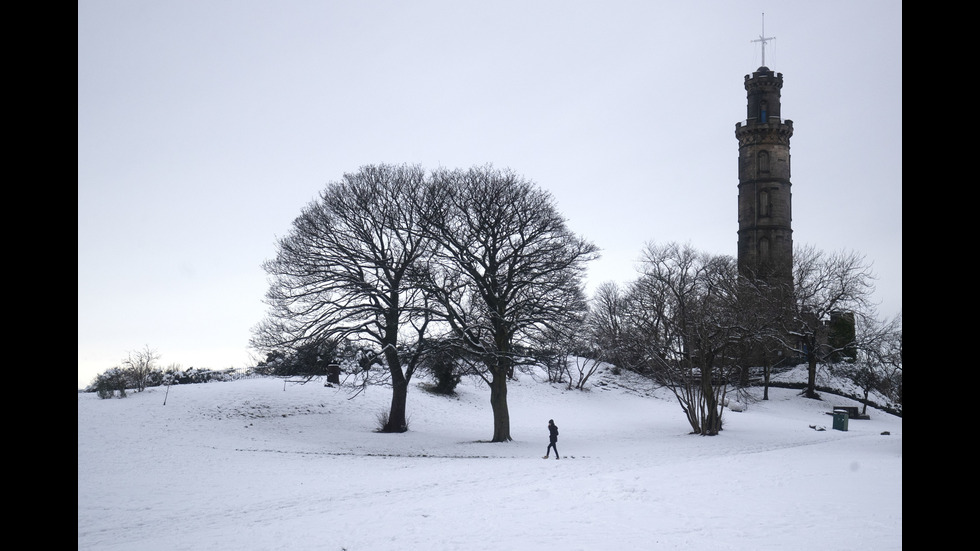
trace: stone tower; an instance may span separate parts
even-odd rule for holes
[[[747,92],[747,119],[735,125],[735,134],[739,144],[738,167],[738,250],[737,257],[739,274],[791,291],[793,283],[793,253],[791,219],[790,140],[793,133],[793,121],[781,119],[780,94],[783,83],[782,73],[774,73],[763,64],[751,75],[745,75],[745,88]]]

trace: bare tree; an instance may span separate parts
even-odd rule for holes
[[[642,257],[642,275],[633,285],[629,294],[630,321],[627,339],[633,357],[643,359],[646,374],[674,393],[695,434],[716,435],[721,430],[724,401],[730,383],[737,379],[738,365],[728,356],[732,347],[742,336],[738,315],[738,285],[737,266],[733,257],[713,256],[699,252],[690,247],[672,243],[663,246],[647,245]]]
[[[585,324],[590,347],[596,359],[613,364],[616,368],[625,369],[633,369],[636,362],[628,356],[628,348],[624,342],[626,331],[628,310],[625,296],[617,284],[611,281],[600,284],[597,288],[590,302],[589,309]]]
[[[810,398],[818,398],[815,387],[815,381],[817,364],[854,345],[854,342],[836,343],[830,337],[829,323],[832,317],[840,312],[855,316],[856,323],[860,323],[873,315],[873,307],[870,302],[874,277],[863,256],[850,252],[838,252],[828,255],[809,246],[805,246],[794,251],[794,297],[792,303],[792,316],[785,320],[783,335],[788,337],[784,342],[785,346],[807,360],[808,368],[808,378],[805,395]]]
[[[429,319],[424,296],[416,281],[420,264],[428,259],[432,251],[431,241],[420,230],[420,221],[412,199],[425,183],[425,171],[417,166],[367,165],[331,184],[295,220],[290,234],[279,241],[277,257],[263,265],[273,279],[265,300],[271,309],[266,319],[254,331],[252,347],[267,351],[289,348],[295,351],[305,346],[344,341],[360,342],[383,358],[392,388],[392,401],[383,432],[407,431],[406,409],[408,385],[424,351],[425,334]]]
[[[787,353],[784,328],[788,319],[792,319],[794,309],[790,306],[793,296],[791,287],[779,283],[772,285],[765,279],[755,278],[743,273],[739,275],[737,315],[741,329],[740,337],[729,352],[734,362],[740,365],[739,382],[740,390],[750,385],[749,367],[761,367],[763,379],[763,400],[768,400],[769,388],[773,369],[792,360],[795,356]]]
[[[598,370],[602,363],[612,363],[617,369],[626,363],[623,344],[623,320],[624,300],[615,282],[605,282],[598,287],[592,298],[581,313],[569,317],[568,323],[559,325],[557,329],[551,333],[548,349],[555,352],[549,364],[549,375],[556,374],[551,380],[561,380],[566,374],[568,378],[568,388],[585,389],[589,380]]]
[[[534,355],[546,369],[548,383],[568,382],[568,388],[572,388],[572,376],[569,365],[575,349],[576,344],[570,332],[559,329],[545,332],[541,348],[533,351]]]
[[[868,316],[864,318],[857,330],[854,346],[858,352],[854,361],[843,364],[843,374],[848,377],[862,389],[864,397],[862,414],[866,413],[868,398],[871,391],[876,391],[900,404],[901,400],[902,361],[901,354],[902,332],[902,319],[900,314],[889,320],[883,320]]]
[[[146,344],[143,349],[130,351],[127,356],[122,362],[123,366],[133,385],[141,393],[146,387],[151,376],[157,368],[156,361],[160,359],[160,354]]]
[[[549,382],[563,382],[567,375],[567,388],[584,390],[588,381],[597,371],[603,358],[601,348],[596,344],[594,335],[586,321],[589,314],[588,309],[583,305],[582,309],[573,311],[564,320],[560,320],[549,329],[543,333],[546,340],[537,346],[539,356],[548,370]]]
[[[589,380],[598,370],[602,362],[599,358],[576,355],[570,361],[574,367],[574,373],[575,377],[574,381],[570,379],[569,384],[570,389],[573,385],[577,390],[584,390]],[[572,373],[571,368],[568,372]]]
[[[902,402],[902,395],[903,365],[902,358],[903,338],[902,315],[900,312],[896,317],[886,323],[885,336],[878,350],[878,360],[881,364],[891,375],[890,395],[900,406]]]
[[[462,170],[440,170],[435,172],[424,209],[427,229],[439,246],[436,250],[437,263],[432,263],[431,288],[438,298],[444,319],[461,344],[483,364],[479,374],[490,387],[490,401],[494,418],[493,442],[511,441],[510,422],[507,404],[507,381],[524,356],[514,345],[539,340],[543,331],[583,305],[581,284],[586,262],[597,256],[597,247],[571,233],[559,213],[552,197],[529,181],[511,171],[485,166]]]

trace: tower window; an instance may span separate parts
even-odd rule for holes
[[[767,103],[764,99],[760,104],[760,119],[763,123],[767,122]]]
[[[770,156],[768,151],[760,151],[757,158],[758,169],[759,173],[770,173]]]
[[[771,216],[771,201],[770,194],[768,190],[764,190],[759,193],[759,217],[767,217]]]

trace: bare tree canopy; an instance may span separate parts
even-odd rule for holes
[[[384,431],[405,431],[405,403],[408,384],[418,360],[427,320],[423,294],[416,280],[418,265],[431,254],[431,241],[420,231],[418,214],[413,208],[413,196],[424,184],[425,172],[421,167],[380,165],[364,167],[327,186],[318,200],[308,205],[293,223],[292,231],[279,242],[277,258],[265,263],[264,268],[273,277],[266,301],[270,308],[269,317],[255,330],[252,345],[265,351],[286,348],[298,350],[305,346],[344,341],[366,343],[384,358],[393,387],[392,407]]]
[[[630,356],[643,363],[644,371],[658,383],[671,390],[679,402],[695,434],[716,435],[721,429],[724,399],[737,365],[731,361],[730,350],[743,336],[739,318],[737,265],[733,257],[708,255],[687,245],[670,243],[663,245],[649,244],[641,257],[642,275],[632,286],[626,301],[630,323],[625,341]]]
[[[161,358],[160,354],[155,350],[150,348],[149,345],[145,345],[142,349],[130,351],[122,362],[125,369],[128,373],[137,391],[141,392],[146,388],[148,380],[153,372],[157,370],[156,362]]]
[[[465,348],[479,357],[485,368],[481,374],[490,385],[494,424],[493,442],[512,440],[506,398],[507,382],[518,359],[514,344],[535,341],[546,328],[552,328],[572,312],[584,308],[582,284],[586,263],[597,257],[597,247],[570,232],[550,195],[514,172],[485,166],[461,170],[441,170],[434,172],[425,207],[426,228],[438,245],[430,286],[438,298],[444,318]]]
[[[864,409],[861,414],[866,413],[870,391],[877,392],[901,406],[902,402],[902,318],[900,314],[889,320],[882,320],[866,317],[858,327],[853,342],[857,352],[854,358],[837,364],[832,367],[834,372],[848,378],[864,392]]]
[[[610,363],[620,368],[632,368],[633,362],[627,353],[624,340],[627,323],[626,317],[627,313],[626,298],[617,283],[608,281],[599,285],[596,289],[589,305],[589,309],[586,319],[586,327],[589,337],[589,343],[596,358]]]
[[[514,344],[530,344],[546,332],[568,327],[568,320],[586,307],[581,287],[586,262],[597,256],[595,246],[569,232],[550,195],[511,171],[486,166],[462,170],[437,170],[429,176],[419,166],[367,166],[328,186],[319,199],[308,205],[294,222],[291,233],[279,241],[277,257],[263,265],[273,279],[266,297],[270,313],[254,331],[252,347],[270,352],[282,348],[317,351],[323,343],[343,341],[370,344],[384,361],[393,390],[392,406],[384,431],[404,431],[407,384],[431,343],[451,343],[463,352],[456,357],[478,359],[479,373],[490,384],[494,421],[494,442],[511,440],[506,402],[506,381],[520,359]]]
[[[853,317],[856,323],[868,323],[875,315],[875,309],[870,300],[874,287],[875,277],[863,256],[853,252],[838,252],[827,254],[805,245],[794,252],[794,286],[793,315],[786,320],[785,333],[791,337],[786,342],[787,347],[806,359],[808,364],[808,379],[806,395],[811,398],[817,398],[815,383],[817,363],[826,360],[843,346],[854,346],[854,342],[834,344],[829,337],[828,324],[833,317],[843,314]]]

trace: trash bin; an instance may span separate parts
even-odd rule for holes
[[[835,410],[833,413],[833,429],[835,430],[848,431],[848,424],[849,416],[846,411],[839,411]]]

